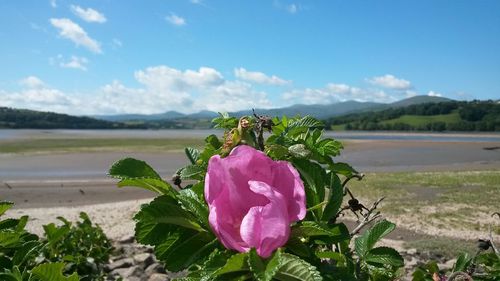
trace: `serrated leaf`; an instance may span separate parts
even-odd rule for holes
[[[315,118],[310,116],[305,116],[300,119],[291,121],[289,122],[287,127],[290,128],[300,127],[313,128],[324,128],[324,124],[322,122]]]
[[[338,266],[338,264],[342,265],[346,263],[346,257],[342,254],[338,252],[330,251],[323,251],[321,252],[316,252],[315,254],[318,258],[325,259],[331,259],[336,261]]]
[[[216,276],[217,280],[232,280],[224,278],[227,276],[231,276],[232,277],[244,275],[248,273],[250,269],[249,270],[247,259],[248,261],[248,253],[239,253],[230,257],[225,264],[225,265],[215,272],[214,276]]]
[[[189,165],[180,170],[180,175],[181,179],[187,179],[202,180],[204,175],[206,172],[206,171],[203,167],[196,165]]]
[[[204,231],[204,229],[198,224],[193,216],[182,208],[175,199],[168,196],[159,196],[152,201],[151,203],[141,206],[141,210],[133,218],[137,221],[136,228],[136,237],[141,243],[154,245],[167,232],[178,229],[180,227],[197,231]]]
[[[175,192],[172,186],[166,182],[160,179],[152,178],[126,178],[117,183],[117,187],[125,187],[130,186],[143,188],[154,192],[159,194],[166,195],[173,195]]]
[[[157,179],[161,180],[161,178],[156,171],[145,162],[143,161],[132,158],[125,158],[114,163],[111,167],[109,171],[109,175],[115,178],[121,179],[134,178],[148,178]]]
[[[1,202],[0,203],[0,216],[4,214],[7,210],[11,208],[14,204],[15,203],[7,201],[3,201]]]
[[[212,134],[205,138],[205,142],[208,144],[209,144],[215,149],[219,149],[222,145],[222,144],[216,135]]]
[[[389,265],[395,267],[400,267],[404,265],[404,260],[402,256],[395,249],[387,247],[379,247],[369,250],[365,257],[365,261],[370,264],[374,264]]]
[[[331,173],[330,178],[328,198],[328,202],[324,209],[322,219],[324,221],[328,221],[336,216],[341,206],[344,196],[343,192],[343,188],[339,177],[335,173]]]
[[[346,163],[341,162],[337,162],[332,165],[330,165],[330,169],[334,172],[338,174],[345,175],[343,176],[349,177],[358,173],[353,167]]]
[[[323,222],[305,221],[300,224],[293,227],[291,235],[293,237],[313,237],[314,244],[323,245],[335,243],[347,240],[350,238],[349,232],[347,228],[344,224],[335,224],[331,225]]]
[[[395,224],[390,222],[386,220],[382,220],[377,222],[373,227],[367,230],[360,236],[355,239],[355,248],[356,252],[360,257],[364,257],[368,251],[372,249],[375,244],[386,235],[393,231],[396,227]]]
[[[338,141],[331,139],[327,138],[329,139],[324,139],[315,144],[316,152],[322,156],[325,157],[330,157],[339,155],[340,151],[342,148],[342,144]]]
[[[291,155],[296,158],[307,158],[311,153],[311,151],[307,149],[307,147],[303,144],[296,144],[289,147],[288,150]]]
[[[78,275],[76,272],[71,275],[67,277],[63,275],[64,263],[45,263],[47,264],[42,264],[32,269],[32,274],[36,277],[41,281],[78,281],[79,279]]]
[[[274,253],[271,257],[266,260],[264,260],[259,256],[254,248],[252,248],[249,253],[248,258],[248,264],[251,271],[255,279],[259,281],[269,281],[273,278],[280,266],[281,256],[281,250],[279,249],[276,251]]]
[[[281,265],[273,278],[282,281],[319,281],[323,280],[320,274],[315,267],[304,260],[296,256],[285,253],[281,254]]]
[[[177,196],[177,198],[185,210],[191,213],[194,217],[206,230],[210,230],[208,222],[208,217],[209,213],[208,208],[205,202],[200,199],[197,194],[193,190],[189,189],[181,190]]]
[[[298,256],[307,258],[311,256],[311,251],[309,247],[304,243],[300,240],[300,237],[292,235],[290,235],[290,237],[287,243],[284,247],[288,250],[294,254]]]
[[[308,208],[315,206],[323,202],[325,193],[325,182],[326,174],[324,169],[319,165],[310,161],[301,159],[295,159],[292,164],[299,170],[300,174],[303,179],[305,184],[306,198]],[[314,212],[319,219],[322,214],[322,210],[317,208]]]
[[[184,149],[186,155],[190,161],[194,166],[198,160],[200,155],[200,151],[198,149],[190,147],[186,147],[185,150]]]
[[[164,262],[167,269],[174,272],[178,272],[187,268],[197,261],[206,257],[212,252],[216,245],[217,239],[216,241],[211,233],[203,232],[194,233],[191,231],[187,230],[185,231],[180,231],[172,235],[164,240],[164,242],[155,246],[155,255],[160,261]]]

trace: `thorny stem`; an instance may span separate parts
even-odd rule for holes
[[[344,189],[346,185],[351,179],[356,178],[359,180],[362,180],[364,178],[364,174],[360,173],[361,174],[354,174],[346,178],[342,184],[342,186]]]
[[[361,229],[367,225],[368,224],[381,217],[380,212],[376,210],[381,201],[382,201],[386,198],[382,197],[373,203],[373,204],[371,208],[369,208],[367,213],[363,216],[363,220],[359,223],[359,225],[350,232],[350,235],[353,236],[359,233]]]

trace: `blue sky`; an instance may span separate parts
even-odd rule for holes
[[[155,113],[173,110],[188,113],[202,110],[229,111],[261,107],[280,107],[295,104],[331,103],[348,100],[390,102],[415,95],[435,95],[458,99],[500,99],[500,0],[418,0],[413,1],[389,0],[365,1],[347,0],[313,1],[246,1],[168,0],[132,1],[105,0],[93,1],[44,0],[21,1],[5,0],[0,3],[0,106],[5,106],[79,114]]]

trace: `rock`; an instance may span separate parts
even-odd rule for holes
[[[133,236],[129,235],[128,235],[123,237],[118,240],[118,243],[123,244],[129,244],[134,242],[135,241],[135,237],[132,235]]]
[[[105,271],[108,272],[113,271],[117,269],[127,268],[132,266],[133,264],[134,266],[134,260],[131,258],[124,258],[115,261],[110,264],[105,266]]]
[[[136,264],[142,265],[142,268],[146,268],[152,264],[153,264],[154,260],[154,258],[152,254],[148,253],[140,253],[142,254],[137,254],[132,258],[135,260]]]
[[[143,273],[143,272],[139,266],[131,266],[133,267],[125,268],[120,268],[116,269],[111,272],[111,275],[116,276],[120,276],[124,278],[129,278],[129,279],[133,277],[138,277],[140,281],[140,278]]]
[[[150,265],[145,269],[145,274],[148,276],[152,275],[155,273],[166,273],[165,269],[164,268],[161,264],[157,263],[154,263]]]
[[[411,249],[406,250],[406,253],[410,255],[416,255],[418,253],[417,249],[413,248],[409,248]]]
[[[148,281],[166,281],[170,280],[167,274],[156,273],[152,274],[149,278]]]

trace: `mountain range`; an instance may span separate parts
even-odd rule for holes
[[[303,115],[301,116],[309,115],[320,119],[324,119],[351,113],[370,111],[375,111],[392,108],[402,107],[415,104],[430,103],[434,103],[450,101],[450,99],[441,97],[429,96],[416,96],[391,103],[361,102],[355,101],[348,101],[330,104],[319,104],[307,105],[299,104],[281,108],[267,109],[255,109],[255,112],[260,115],[277,116],[287,115],[288,116]],[[154,121],[165,120],[188,119],[211,119],[219,115],[218,113],[207,110],[192,114],[185,114],[174,111],[168,111],[164,113],[156,114],[133,114],[111,115],[96,115],[91,117],[98,119],[115,122],[136,121]],[[231,116],[238,116],[253,115],[252,110],[243,110],[245,111],[229,112]]]

